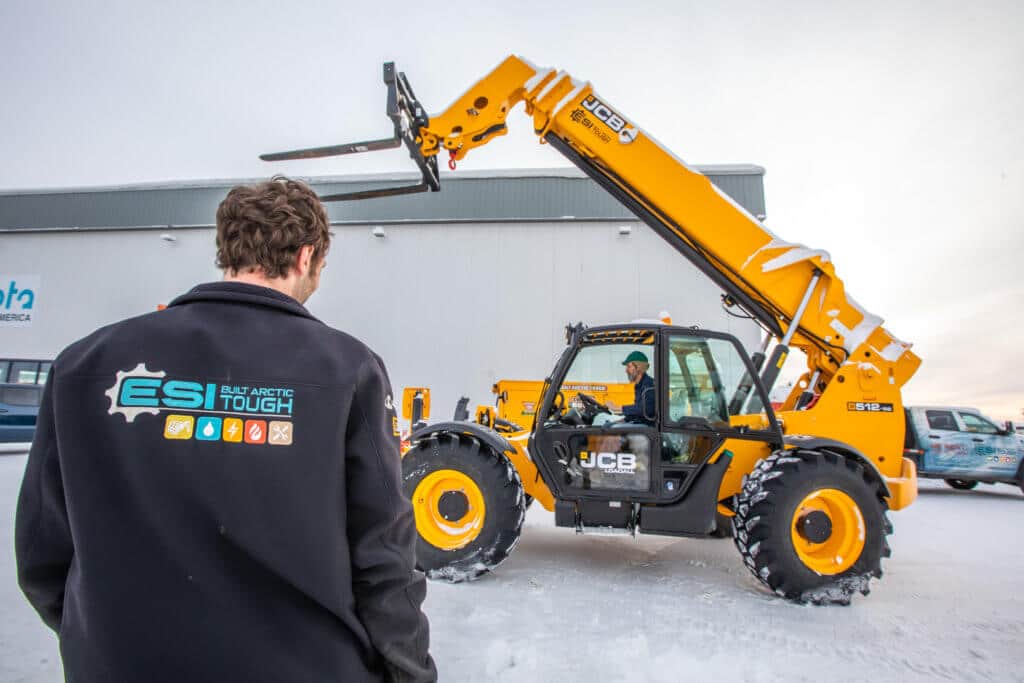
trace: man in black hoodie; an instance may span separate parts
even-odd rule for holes
[[[17,509],[16,548],[20,586],[45,623],[57,632],[68,681],[250,681],[434,681],[437,673],[428,651],[428,622],[419,608],[426,593],[423,576],[414,569],[415,526],[410,504],[402,496],[397,423],[391,386],[381,359],[359,341],[318,321],[302,305],[318,286],[330,239],[326,212],[313,191],[301,183],[278,177],[268,183],[232,189],[217,211],[217,257],[225,281],[200,285],[174,300],[167,309],[108,326],[71,345],[57,357],[49,374]]]

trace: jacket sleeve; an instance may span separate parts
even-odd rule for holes
[[[59,632],[62,617],[65,586],[74,551],[65,502],[57,445],[54,404],[55,371],[51,370],[44,389],[34,437],[27,462],[16,511],[15,548],[19,586],[49,628]]]
[[[402,492],[400,453],[390,384],[382,362],[376,356],[364,364],[358,380],[347,431],[346,455],[348,511],[347,531],[351,554],[353,585],[357,613],[395,682],[436,681],[437,673],[428,651],[429,641],[428,622],[420,607],[426,593],[425,577],[414,566],[416,531],[411,505]]]

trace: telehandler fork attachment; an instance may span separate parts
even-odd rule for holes
[[[424,157],[419,144],[420,129],[429,126],[429,118],[415,96],[404,73],[395,71],[394,62],[386,62],[383,68],[383,80],[387,87],[387,114],[394,124],[394,135],[388,138],[259,155],[261,160],[270,162],[344,155],[397,148],[404,143],[411,157],[420,169],[422,175],[421,182],[417,184],[382,188],[321,196],[321,201],[327,202],[356,200],[441,190],[436,156]]]

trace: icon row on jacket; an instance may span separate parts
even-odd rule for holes
[[[165,439],[176,440],[220,441],[253,444],[290,445],[293,440],[293,425],[291,421],[247,419],[204,416],[180,415],[172,414],[167,416],[163,435]]]

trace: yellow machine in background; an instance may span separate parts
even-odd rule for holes
[[[492,386],[492,393],[496,395],[497,417],[528,429],[532,426],[536,412],[542,398],[543,381],[517,380],[500,380]],[[632,385],[628,383],[571,382],[562,387],[570,406],[583,407],[579,394],[585,393],[604,403],[611,400],[618,404],[627,404],[632,402],[634,393]]]
[[[511,382],[499,389],[498,416],[488,408],[470,420],[421,424],[413,430],[403,460],[404,489],[414,505],[419,533],[418,563],[433,578],[457,581],[475,578],[495,568],[517,545],[528,495],[553,512],[558,526],[682,536],[708,536],[720,525],[720,512],[733,515],[732,534],[743,561],[759,581],[778,594],[800,602],[846,603],[881,573],[881,559],[889,555],[887,510],[908,506],[917,495],[914,465],[903,457],[904,421],[901,392],[921,360],[847,294],[827,252],[783,241],[598,94],[589,83],[511,55],[440,114],[428,116],[403,75],[386,63],[387,112],[395,127],[392,138],[268,155],[267,160],[315,157],[405,146],[423,174],[419,184],[322,197],[326,202],[440,190],[437,156],[446,152],[450,169],[470,151],[507,133],[506,116],[521,103],[539,139],[569,159],[719,286],[726,306],[758,323],[774,344],[771,356],[749,355],[732,335],[657,322],[566,328],[566,349],[539,391]],[[636,381],[642,405],[633,405],[628,419],[617,419],[604,403],[632,401],[631,386],[608,382],[635,353],[649,360],[649,369]],[[777,414],[767,397],[792,347],[804,352],[808,367]],[[520,431],[498,424],[499,415],[524,418],[531,400],[534,420]],[[607,387],[603,392],[579,389],[591,383]]]

